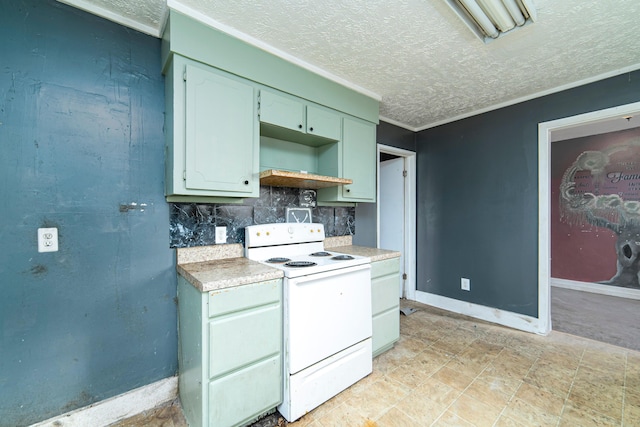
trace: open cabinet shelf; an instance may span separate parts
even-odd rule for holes
[[[331,187],[352,183],[352,179],[347,179],[320,175],[272,169],[268,169],[260,173],[260,184],[269,186],[301,188],[308,189],[315,189]]]

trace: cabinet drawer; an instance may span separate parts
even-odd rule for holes
[[[399,277],[396,273],[388,276],[378,277],[372,280],[372,313],[374,316],[377,314],[394,307],[399,307]]]
[[[273,280],[216,291],[209,292],[209,317],[222,315],[249,308],[268,304],[274,302],[281,301],[282,293],[282,279]]]
[[[399,274],[400,266],[400,257],[374,262],[371,265],[371,277],[374,278],[395,273]]]
[[[209,323],[209,344],[210,348],[209,369],[209,377],[213,378],[281,351],[282,333],[281,323],[282,313],[282,307],[280,302],[214,318]]]
[[[278,355],[213,381],[209,382],[209,425],[221,427],[243,425],[260,415],[277,406],[282,400],[282,373],[281,368],[282,364],[280,356]]]
[[[374,356],[378,355],[381,351],[390,347],[393,343],[399,339],[399,314],[400,316],[399,309],[395,308],[373,317],[373,334],[372,343]]]

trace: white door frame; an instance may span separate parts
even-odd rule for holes
[[[404,198],[405,202],[404,219],[404,228],[405,232],[404,245],[404,265],[400,267],[407,275],[407,279],[405,283],[405,290],[406,298],[410,300],[416,300],[416,176],[416,153],[411,151],[381,144],[377,144],[377,159],[380,158],[380,153],[392,154],[404,158],[404,170],[408,171],[404,183]],[[380,249],[380,162],[378,160],[377,165],[377,194],[376,233],[376,246]]]
[[[551,279],[551,250],[550,245],[551,237],[551,156],[552,132],[585,125],[591,122],[602,121],[610,119],[619,118],[623,116],[640,114],[640,102],[625,105],[541,123],[538,126],[539,133],[538,150],[538,189],[539,193],[538,234],[538,315],[539,323],[538,328],[541,333],[548,333],[552,330],[551,319],[550,283]]]

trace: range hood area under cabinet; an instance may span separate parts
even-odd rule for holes
[[[234,203],[248,197],[259,197],[259,184],[317,189],[319,203],[335,203],[376,202],[376,147],[375,134],[379,102],[256,48],[171,10],[169,24],[163,36],[163,71],[165,75],[166,123],[166,195],[169,202]],[[218,46],[214,54],[210,45]],[[260,67],[248,66],[260,62]]]

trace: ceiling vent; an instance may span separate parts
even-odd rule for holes
[[[485,43],[487,43],[499,38],[517,28],[521,28],[534,22],[537,19],[535,7],[532,0],[444,0],[463,21],[471,31]]]

